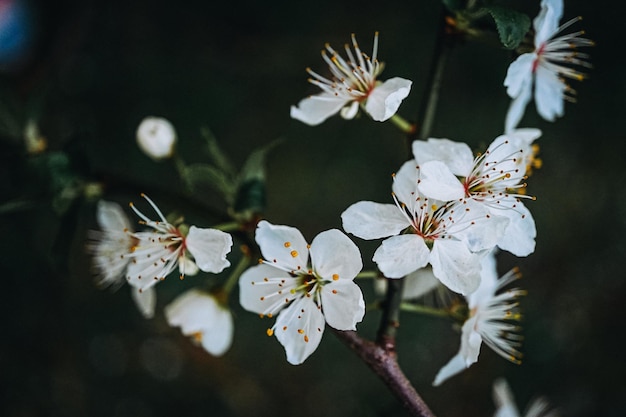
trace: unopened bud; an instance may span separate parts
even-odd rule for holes
[[[148,117],[143,119],[138,128],[136,137],[138,145],[142,151],[152,159],[157,160],[168,158],[172,156],[175,144],[177,139],[175,130],[172,124],[167,120],[163,118],[153,117]]]

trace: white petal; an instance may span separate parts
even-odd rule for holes
[[[431,292],[441,284],[439,280],[434,275],[431,267],[424,267],[406,276],[403,291],[403,299],[412,299],[420,297]]]
[[[147,117],[139,124],[136,134],[137,143],[141,150],[148,156],[156,160],[167,158],[171,156],[177,139],[176,133],[172,124],[167,120],[163,118],[153,117]]]
[[[285,349],[288,363],[295,365],[300,364],[313,353],[320,343],[325,325],[324,317],[320,309],[311,298],[306,296],[295,300],[288,308],[280,312],[276,321],[274,334]]]
[[[481,255],[470,252],[466,245],[462,242],[449,239],[439,239],[435,241],[430,257],[430,262],[432,266],[434,275],[447,287],[451,290],[464,295],[470,294],[477,289],[480,283],[480,265]]]
[[[149,319],[154,317],[155,308],[156,304],[156,292],[153,286],[144,290],[140,290],[136,288],[131,286],[130,289],[132,298],[136,306],[140,312],[145,318]]]
[[[354,101],[347,105],[341,109],[340,113],[341,117],[347,120],[350,120],[354,118],[358,112],[359,108],[359,102],[355,101]]]
[[[460,209],[465,210],[462,217],[456,219],[456,223],[449,227],[447,232],[456,238],[464,242],[468,249],[473,252],[493,249],[505,233],[509,220],[506,216],[494,215],[494,211],[490,212],[484,204],[471,200],[467,200]],[[500,214],[501,210],[496,210],[496,214]]]
[[[434,386],[439,386],[448,379],[466,369],[465,363],[463,358],[460,353],[458,353],[451,358],[449,362],[440,369],[435,378],[432,384]]]
[[[361,270],[363,266],[360,252],[358,248],[347,236],[337,229],[332,229],[321,233],[315,237],[311,244],[310,253],[312,267],[316,275],[327,280],[334,280],[338,279],[347,280],[352,280]]]
[[[399,77],[395,77],[386,81],[373,89],[367,99],[365,107],[368,114],[376,121],[384,121],[388,119],[396,113],[403,99],[407,97],[410,91],[412,82],[408,80]]]
[[[513,395],[507,382],[502,377],[494,382],[493,389],[493,398],[497,408],[494,417],[519,417],[520,415],[515,404]]]
[[[123,232],[126,230],[130,230],[130,222],[119,204],[112,202],[100,200],[97,206],[97,220],[100,227],[103,231],[112,231]]]
[[[368,240],[391,236],[397,234],[409,226],[409,222],[395,205],[378,203],[366,201],[362,201],[354,204],[347,208],[341,215],[344,230],[360,238]]]
[[[193,256],[198,267],[205,272],[218,273],[222,271],[227,267],[230,266],[230,262],[226,259],[226,255],[230,252],[233,242],[230,234],[214,229],[197,228],[196,226],[191,226],[185,241],[188,250]]]
[[[446,165],[454,175],[465,176],[471,171],[473,164],[474,157],[471,148],[465,143],[452,141],[448,139],[429,138],[427,141],[419,140],[414,141],[412,145],[413,155],[420,166],[425,163],[431,161],[440,161]]]
[[[505,216],[510,220],[502,236],[497,243],[498,247],[520,257],[527,256],[534,252],[535,247],[536,229],[533,217],[529,210],[522,203],[511,198],[500,201],[503,207],[508,207],[511,209],[491,210],[501,216]]]
[[[466,296],[467,303],[470,310],[477,308],[479,306],[489,304],[493,298],[498,287],[498,280],[499,278],[496,263],[496,259],[495,254],[498,250],[494,250],[481,259],[481,279],[480,284],[477,290]]]
[[[212,355],[219,356],[225,353],[232,343],[234,327],[232,316],[228,309],[220,305],[214,297],[209,294],[196,289],[192,289],[180,295],[165,308],[165,316],[170,326],[177,326],[181,328],[182,333],[188,336],[193,336],[195,340],[200,342],[204,349]]]
[[[264,258],[270,262],[273,262],[280,266],[294,271],[307,268],[309,253],[308,244],[299,230],[290,226],[274,225],[264,220],[258,223],[255,239],[259,245]]]
[[[471,318],[465,322],[462,329],[461,346],[459,351],[438,373],[433,383],[434,387],[439,385],[449,378],[468,368],[477,361],[482,341],[481,336],[476,332],[472,330],[475,323],[475,318]]]
[[[321,94],[308,97],[301,100],[297,106],[291,106],[290,112],[290,116],[295,119],[312,126],[318,125],[331,116],[339,112],[348,102],[348,100],[341,98],[337,98],[329,94],[321,93]]]
[[[564,102],[563,97],[566,86],[564,82],[560,80],[557,74],[547,69],[543,66],[539,65],[536,71],[535,86],[535,100],[537,111],[541,117],[548,121],[553,121],[558,117],[564,116]]]
[[[292,300],[298,295],[289,291],[296,288],[298,284],[298,279],[293,277],[287,272],[266,264],[262,264],[248,268],[241,276],[239,280],[239,291],[240,303],[244,309],[255,313],[267,315],[270,314],[274,315],[288,304]]]
[[[415,234],[405,234],[407,235],[393,236],[383,241],[381,245],[376,251],[373,257],[373,261],[377,263],[378,267],[385,276],[389,278],[401,278],[411,273],[424,266],[428,263],[429,255],[429,250],[426,244],[422,238]]]
[[[533,70],[534,63],[537,58],[536,53],[528,53],[520,56],[509,66],[505,80],[504,85],[507,89],[507,94],[513,99],[508,110],[505,121],[505,132],[509,132],[517,126],[523,117],[525,109],[532,96]]]
[[[361,322],[365,313],[365,305],[362,293],[360,287],[352,281],[337,281],[323,286],[321,293],[321,303],[325,321],[332,327],[338,330],[356,330],[356,323]]]
[[[420,165],[421,179],[419,186],[419,191],[427,197],[445,201],[449,201],[459,199],[465,197],[465,189],[463,185],[460,181],[442,161],[430,161]]]
[[[559,22],[563,13],[563,0],[541,0],[541,8],[540,12],[533,22],[533,24],[535,31],[535,46],[538,48],[558,32]]]
[[[415,211],[415,206],[419,204],[417,200],[419,196],[418,188],[418,184],[420,177],[420,171],[415,160],[409,160],[403,164],[394,176],[394,180],[392,186],[392,190],[398,200],[406,205],[412,213]],[[399,211],[398,209],[398,214],[403,214]]]

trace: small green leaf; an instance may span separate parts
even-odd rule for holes
[[[530,29],[530,19],[526,14],[507,8],[496,6],[489,6],[484,8],[492,17],[495,21],[497,30],[501,41],[505,48],[510,49],[514,49],[518,47]]]
[[[201,132],[206,141],[207,145],[208,152],[215,166],[223,172],[229,175],[235,176],[235,170],[230,159],[226,155],[221,149],[217,140],[211,131],[207,128],[202,128]]]
[[[232,178],[221,170],[213,166],[199,163],[185,167],[183,173],[185,181],[193,190],[197,189],[199,185],[203,184],[211,186],[215,190],[221,193],[227,203],[231,204],[234,200],[235,191],[236,187]]]

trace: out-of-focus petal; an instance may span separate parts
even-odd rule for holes
[[[204,229],[192,225],[186,238],[186,244],[187,248],[194,258],[197,265],[202,271],[216,273],[223,271],[226,267],[230,266],[230,262],[226,259],[226,255],[230,252],[233,242],[230,234],[214,229]]]
[[[326,93],[321,93],[321,94],[308,97],[301,100],[297,106],[291,106],[290,112],[290,116],[295,119],[312,126],[318,125],[323,122],[328,118],[339,112],[348,102],[348,100],[342,98],[338,98]]]

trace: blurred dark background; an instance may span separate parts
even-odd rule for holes
[[[374,123],[366,117],[347,122],[336,116],[314,129],[289,118],[289,107],[314,90],[306,81],[305,67],[324,71],[319,51],[327,41],[339,49],[354,31],[364,51],[370,51],[374,31],[380,31],[379,57],[387,64],[382,79],[398,76],[414,80],[412,92],[399,109],[402,116],[416,119],[430,66],[441,6],[436,0],[359,4],[352,2],[204,2],[63,0],[54,2],[1,1],[0,23],[10,7],[24,7],[18,16],[26,26],[11,26],[13,37],[0,38],[0,206],[0,265],[4,273],[0,311],[4,319],[0,352],[0,414],[4,416],[342,416],[404,416],[404,410],[368,368],[327,331],[319,349],[301,366],[289,366],[277,341],[264,335],[269,323],[239,308],[236,293],[231,301],[236,321],[234,347],[222,358],[211,357],[165,323],[161,310],[180,290],[195,285],[202,278],[170,279],[159,285],[158,316],[146,322],[136,310],[125,287],[114,293],[95,288],[84,248],[86,230],[96,228],[93,202],[58,195],[58,191],[86,179],[105,183],[104,198],[126,204],[145,191],[165,210],[183,211],[192,223],[207,226],[218,220],[201,207],[223,208],[216,196],[207,192],[191,201],[180,198],[181,185],[170,162],[153,163],[138,150],[133,136],[140,119],[151,114],[168,118],[178,129],[180,153],[190,162],[203,161],[200,128],[208,126],[237,165],[253,150],[280,137],[284,141],[268,155],[268,220],[299,227],[309,240],[322,230],[340,226],[340,212],[359,199],[389,202],[390,174],[408,158],[403,136],[390,123]],[[438,416],[492,416],[491,382],[502,375],[509,380],[521,410],[537,395],[543,395],[566,416],[626,416],[625,362],[622,358],[626,213],[625,135],[622,125],[626,87],[619,47],[625,41],[619,13],[582,0],[565,2],[565,20],[582,14],[581,26],[598,44],[589,50],[594,67],[587,81],[575,84],[580,102],[566,105],[566,115],[554,124],[540,120],[531,104],[521,125],[542,128],[541,155],[545,165],[529,179],[530,191],[538,201],[527,203],[537,221],[537,252],[521,260],[502,253],[499,259],[502,272],[517,264],[524,275],[524,360],[522,366],[511,365],[483,345],[479,363],[436,389],[430,385],[438,369],[458,350],[459,338],[447,321],[403,314],[398,349],[401,366]],[[447,63],[433,137],[449,137],[481,150],[501,132],[508,103],[502,83],[512,57],[509,51],[474,42],[456,44]],[[55,158],[24,154],[23,133],[28,120],[34,120]],[[364,336],[373,338],[380,313],[370,311],[359,328]],[[376,242],[359,242],[367,269]],[[535,17],[539,2],[511,2]],[[362,283],[367,299],[373,300],[369,282]]]

